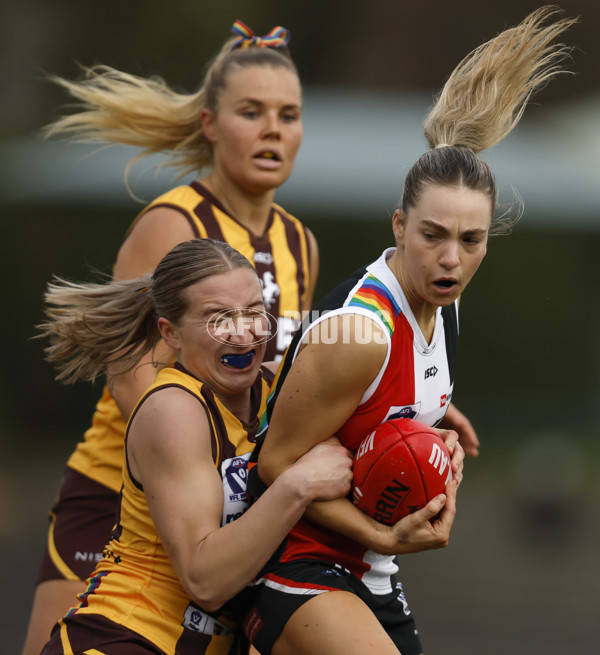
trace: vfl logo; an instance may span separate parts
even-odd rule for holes
[[[424,379],[433,378],[437,374],[438,370],[438,369],[435,365],[425,370],[425,372]]]
[[[269,309],[276,299],[280,294],[280,287],[275,281],[273,274],[269,271],[265,272],[261,281],[264,302],[267,309]]]
[[[200,608],[191,602],[184,611],[184,619],[182,623],[183,627],[198,633],[209,635],[226,635],[230,633],[230,628],[218,620],[202,611]]]
[[[247,479],[247,460],[241,457],[235,457],[230,463],[225,472],[226,481],[233,494],[243,494],[245,500],[246,495]]]
[[[452,473],[449,459],[443,452],[438,444],[434,443],[432,449],[428,462],[433,465],[433,468],[437,470],[440,476],[443,476],[445,470],[448,468],[445,482],[446,486],[452,477]]]

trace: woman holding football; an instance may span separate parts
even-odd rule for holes
[[[255,498],[312,447],[334,434],[353,452],[369,432],[388,418],[407,416],[432,426],[440,424],[452,395],[457,344],[459,300],[485,256],[488,236],[508,229],[505,221],[494,219],[498,195],[493,171],[477,154],[501,141],[517,124],[532,93],[558,73],[568,50],[552,41],[575,21],[564,19],[544,24],[556,11],[544,7],[472,52],[451,74],[423,126],[430,149],[411,167],[406,178],[402,201],[392,220],[395,246],[336,288],[299,329],[282,364],[261,430],[262,443],[257,464],[251,471],[249,490]],[[358,510],[347,498],[312,504],[247,592],[249,608],[243,629],[262,655],[356,654],[417,655],[422,651],[415,624],[400,584],[396,580],[396,555],[447,545],[456,509],[455,499],[462,468],[463,451],[455,442],[456,435],[445,434],[452,453],[454,476],[443,495],[432,499],[423,509],[387,527]]]

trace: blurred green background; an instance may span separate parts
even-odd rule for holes
[[[367,159],[370,134],[375,148],[377,123],[358,101],[398,94],[430,98],[453,67],[468,51],[541,4],[524,0],[490,4],[467,0],[428,3],[312,1],[199,2],[190,0],[113,2],[25,0],[0,6],[0,69],[4,90],[0,111],[0,163],[4,184],[0,199],[0,219],[5,245],[0,262],[3,308],[2,334],[6,349],[0,376],[0,581],[3,597],[0,624],[4,653],[20,652],[50,508],[66,458],[87,425],[100,388],[82,384],[64,387],[54,382],[33,327],[40,320],[42,291],[53,273],[74,279],[92,279],[95,271],[108,272],[127,226],[141,206],[128,196],[119,178],[123,169],[102,171],[94,162],[103,160],[41,142],[38,129],[64,111],[66,97],[44,79],[45,73],[78,76],[77,64],[105,63],[139,75],[159,74],[177,88],[195,89],[207,60],[220,46],[235,18],[240,18],[261,34],[280,23],[292,32],[291,48],[305,85],[306,136],[296,173],[277,198],[312,229],[320,244],[322,263],[317,298],[346,274],[392,245],[390,219],[400,192],[401,173],[413,160],[412,150],[391,138],[388,146],[397,158],[398,186],[387,184],[381,202],[370,201],[375,183],[342,188],[332,167],[329,197],[321,203],[306,203],[302,162],[320,160],[317,113],[324,92],[347,100],[347,112],[357,112],[360,129],[347,132],[348,157],[360,169]],[[482,441],[481,457],[468,462],[450,548],[401,558],[402,576],[421,631],[426,653],[596,653],[600,629],[599,503],[600,498],[598,421],[600,410],[598,273],[600,245],[600,168],[583,164],[590,177],[560,177],[561,202],[552,207],[527,199],[527,181],[518,173],[516,149],[565,138],[572,149],[554,162],[543,150],[530,173],[539,179],[542,193],[556,192],[557,179],[544,176],[551,163],[577,170],[579,152],[600,152],[600,58],[597,45],[600,9],[595,0],[563,0],[561,8],[582,20],[564,39],[575,46],[573,76],[562,76],[539,94],[518,131],[499,149],[499,180],[523,193],[526,213],[511,236],[491,239],[487,257],[461,303],[461,346],[454,401],[471,419]],[[112,186],[87,193],[75,178],[54,181],[75,166],[82,177],[110,179]],[[145,176],[144,198],[151,199],[155,177]],[[164,188],[165,177],[156,178],[156,194]],[[53,153],[51,163],[42,165],[43,152]],[[585,125],[574,117],[590,115]],[[61,184],[72,192],[55,192]]]

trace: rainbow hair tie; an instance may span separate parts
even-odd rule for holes
[[[289,42],[290,36],[289,31],[280,26],[273,27],[265,36],[255,36],[252,30],[240,20],[236,20],[232,25],[231,32],[238,37],[231,45],[231,50],[238,48],[244,48],[252,46],[277,48],[286,47]]]

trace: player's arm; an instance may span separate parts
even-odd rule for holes
[[[123,243],[118,253],[114,269],[114,279],[132,279],[153,271],[167,252],[176,245],[195,236],[191,226],[186,217],[180,212],[174,209],[163,207],[156,207],[145,213],[135,225]],[[135,368],[125,374],[113,375],[109,368],[107,378],[108,387],[124,418],[128,418],[140,397],[153,381],[158,370],[154,364],[165,364],[172,360],[173,353],[161,340],[153,352],[147,353]]]
[[[260,452],[257,472],[267,486],[312,447],[335,434],[355,411],[365,391],[378,374],[384,362],[388,347],[381,328],[370,319],[357,315],[342,315],[324,321],[307,335],[304,343],[280,390],[269,425],[268,433]],[[334,501],[314,503],[307,509],[306,516],[312,520],[380,552],[384,552],[384,539],[389,539],[391,532],[359,510],[346,497]],[[358,343],[356,327],[364,334],[369,328],[374,336],[369,343]],[[329,337],[335,334],[339,336],[335,341]]]
[[[309,249],[309,262],[310,284],[306,298],[306,309],[310,309],[312,306],[315,291],[318,278],[320,261],[318,244],[314,235],[307,227],[306,229],[306,233]]]
[[[259,476],[268,485],[312,447],[334,435],[353,413],[358,406],[362,396],[383,365],[387,352],[387,345],[380,328],[374,321],[361,315],[345,314],[326,319],[313,328],[304,338],[300,351],[287,375],[277,398],[269,424],[268,434],[261,449],[258,465]],[[362,335],[369,329],[376,336],[367,343],[358,343],[356,336],[359,330]]]
[[[127,445],[130,468],[135,479],[142,484],[156,529],[184,589],[205,610],[214,611],[243,588],[260,570],[302,514],[306,506],[316,498],[328,499],[344,495],[349,491],[351,478],[351,456],[343,447],[327,444],[321,445],[283,474],[261,498],[238,519],[221,528],[224,497],[222,481],[212,459],[210,426],[204,409],[195,397],[177,387],[161,390],[147,398],[132,420]]]
[[[439,424],[441,428],[451,429],[458,433],[458,440],[467,455],[475,457],[479,455],[479,449],[480,443],[476,432],[468,418],[452,403],[450,403],[443,420]]]
[[[269,484],[309,448],[334,434],[355,411],[364,392],[377,375],[384,361],[387,350],[381,329],[368,319],[360,317],[363,321],[370,321],[374,336],[370,344],[358,343],[354,332],[335,343],[324,343],[304,345],[287,376],[278,397],[269,426],[269,430],[259,456],[258,473],[265,483]],[[383,554],[397,554],[442,547],[447,544],[455,510],[455,490],[452,482],[446,496],[435,498],[422,510],[390,527],[377,522],[358,509],[346,498],[325,502],[316,502],[306,509],[305,517]],[[336,333],[330,319],[322,324],[329,334]],[[434,526],[429,521],[444,509]],[[361,334],[365,335],[365,323],[360,326]]]

